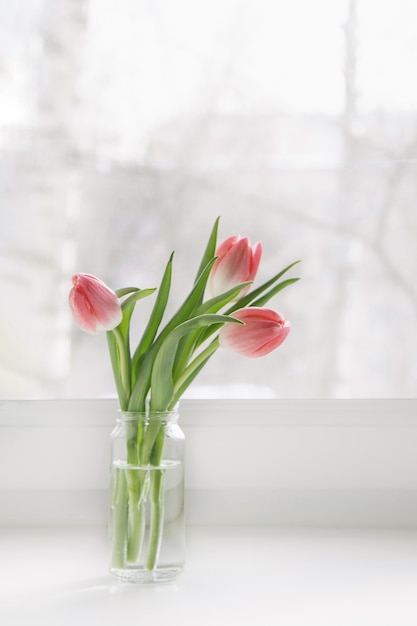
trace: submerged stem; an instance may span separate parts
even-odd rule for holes
[[[123,468],[114,468],[112,479],[113,480],[112,491],[113,495],[112,500],[112,548],[111,563],[112,567],[116,569],[125,567],[126,546],[126,538],[128,523],[128,512],[127,485]]]
[[[145,566],[146,570],[152,570],[156,567],[163,535],[164,509],[164,477],[165,471],[161,469],[156,469],[151,472],[151,485],[150,490],[151,496],[150,500],[151,508],[151,513],[149,535],[148,551]]]
[[[127,560],[131,563],[136,562],[139,558],[142,550],[145,534],[146,512],[146,502],[149,489],[149,479],[147,470],[127,470],[129,475],[133,475],[129,485],[129,501],[127,549]]]
[[[150,524],[149,531],[148,550],[145,565],[146,570],[152,570],[156,567],[163,536],[165,494],[164,491],[164,478],[165,470],[161,469],[160,466],[162,460],[165,437],[165,424],[161,422],[152,426],[158,428],[157,435],[153,442],[153,445],[149,460],[151,468],[150,475]]]

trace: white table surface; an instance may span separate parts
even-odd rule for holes
[[[157,585],[140,585],[117,583],[107,573],[106,531],[102,528],[34,529],[0,529],[0,626],[95,626],[158,625],[308,626],[417,626],[417,530],[235,528],[193,527],[187,530],[187,567],[177,582]]]

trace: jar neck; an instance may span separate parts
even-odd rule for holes
[[[143,412],[129,411],[125,411],[119,410],[116,419],[117,423],[124,424],[135,422],[144,424],[157,423],[162,425],[173,424],[177,423],[179,418],[179,412],[178,407],[176,407],[169,411],[147,411]]]

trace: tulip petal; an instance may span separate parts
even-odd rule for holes
[[[259,267],[262,254],[262,242],[258,242],[253,246],[252,251],[252,261],[250,271],[251,276],[250,280],[254,279],[257,273]]]
[[[235,235],[230,237],[225,240],[217,247],[216,254],[219,258],[223,257],[236,243],[239,239],[240,237],[237,235]]]
[[[244,356],[255,358],[263,356],[271,352],[283,343],[289,332],[291,327],[290,322],[286,321],[280,314],[272,310],[258,307],[249,307],[234,312],[232,316],[244,322],[244,326],[230,325],[225,325],[221,330],[219,336],[219,341],[221,346],[236,352]]]
[[[260,242],[252,246],[248,238],[235,235],[228,238],[219,245],[216,252],[217,258],[209,278],[208,288],[211,298],[219,295],[241,283],[253,281],[257,273],[262,253],[262,247]],[[242,297],[250,289],[249,285],[240,292],[239,297]]]
[[[80,328],[86,332],[94,334],[104,331],[112,330],[122,321],[122,309],[117,295],[103,282],[94,276],[89,274],[75,274],[72,279],[73,285],[69,295],[69,304],[75,321]]]

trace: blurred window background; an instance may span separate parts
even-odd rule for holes
[[[2,0],[0,7],[0,397],[99,397],[115,395],[105,336],[88,336],[74,326],[66,302],[73,272],[95,273],[114,289],[132,284],[142,288],[157,286],[170,253],[175,250],[172,309],[185,299],[215,217],[222,215],[219,239],[238,233],[263,242],[264,255],[257,283],[298,258],[304,261],[292,272],[303,280],[277,295],[270,305],[292,322],[292,332],[279,350],[262,359],[249,361],[219,350],[188,393],[194,397],[324,398],[417,396],[417,90],[417,3],[413,0],[210,0],[117,0]],[[139,334],[150,308],[145,299],[137,305],[135,333]]]

